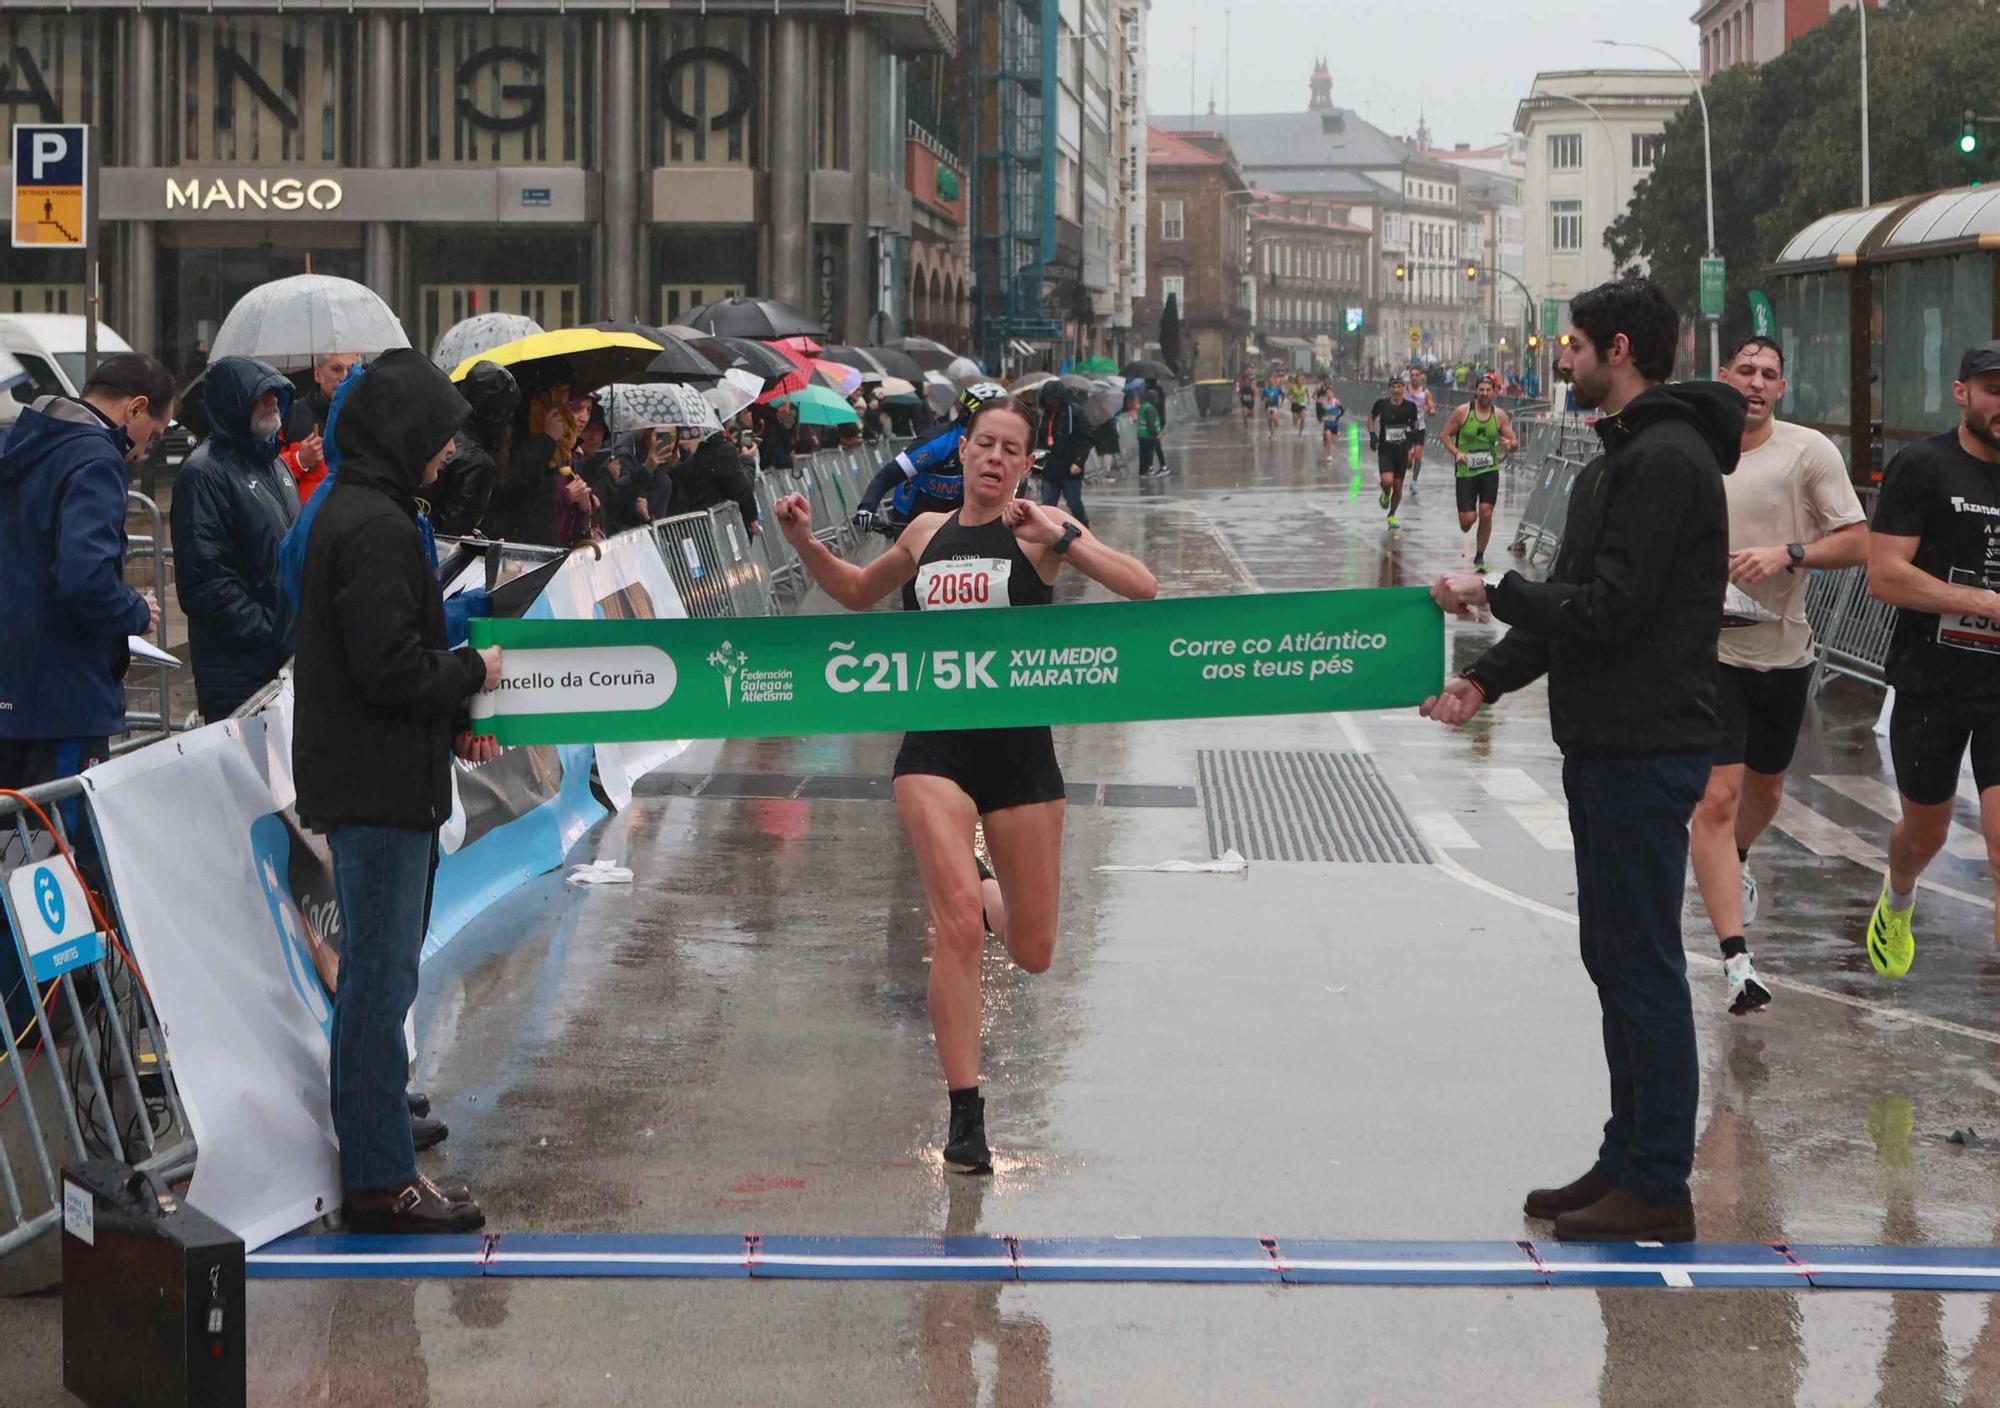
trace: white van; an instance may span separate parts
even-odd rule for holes
[[[28,378],[0,392],[0,427],[10,426],[24,407],[45,394],[78,395],[84,379],[85,319],[79,314],[0,314],[0,351],[13,359]],[[116,332],[101,322],[97,324],[99,356],[133,350]]]

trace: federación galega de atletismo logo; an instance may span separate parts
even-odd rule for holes
[[[726,707],[733,707],[736,679],[747,663],[747,653],[725,639],[707,657],[707,662],[721,674]]]

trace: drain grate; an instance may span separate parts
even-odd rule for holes
[[[1343,751],[1198,750],[1198,787],[1213,856],[1232,848],[1250,860],[1293,861],[1431,863],[1432,857],[1418,830],[1381,777],[1369,754]]]

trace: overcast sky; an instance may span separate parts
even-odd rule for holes
[[[1591,41],[1609,37],[1665,47],[1692,69],[1698,66],[1699,40],[1691,18],[1698,0],[1517,0],[1493,6],[1450,0],[1445,5],[1402,10],[1360,0],[1325,0],[1313,7],[1291,0],[1236,0],[1227,8],[1229,63],[1224,77],[1224,5],[1212,0],[1153,0],[1147,94],[1151,113],[1180,113],[1188,109],[1191,53],[1197,112],[1206,112],[1212,91],[1217,113],[1289,111],[1305,107],[1314,51],[1327,53],[1336,105],[1351,108],[1393,135],[1413,134],[1420,106],[1439,146],[1461,141],[1480,146],[1499,142],[1537,71],[1666,65],[1656,54],[1600,48]]]

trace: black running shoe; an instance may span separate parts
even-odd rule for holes
[[[411,1129],[413,1144],[416,1152],[424,1152],[441,1144],[448,1138],[449,1130],[444,1121],[430,1116],[411,1116]]]
[[[952,1111],[947,1141],[943,1151],[943,1162],[955,1171],[970,1174],[990,1174],[992,1170],[991,1155],[985,1135],[982,1096]]]

